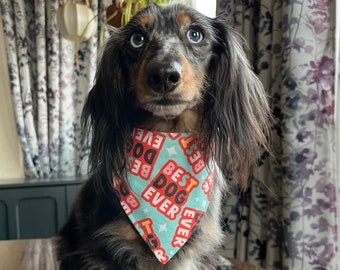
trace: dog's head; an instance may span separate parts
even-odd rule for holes
[[[92,168],[103,172],[109,176],[113,173],[119,174],[125,165],[125,147],[134,127],[170,132],[194,132],[201,138],[206,152],[213,148],[212,153],[225,173],[232,173],[235,179],[242,180],[246,179],[250,168],[259,156],[261,146],[266,145],[268,128],[269,108],[266,95],[260,82],[250,68],[237,35],[219,19],[211,19],[184,5],[173,5],[163,8],[151,5],[139,13],[124,27],[114,30],[104,47],[98,68],[94,87],[90,92],[83,111],[83,123],[92,129],[92,140],[90,157]]]
[[[212,45],[215,39],[210,24],[199,14],[181,6],[176,6],[170,9],[160,9],[154,6],[137,15],[126,28],[129,33],[127,43],[128,48],[127,52],[130,62],[131,69],[128,73],[136,76],[130,78],[138,106],[155,116],[159,116],[167,120],[171,120],[179,116],[184,112],[191,109],[202,103],[203,99],[208,66],[212,53]]]

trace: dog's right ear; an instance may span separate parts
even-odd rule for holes
[[[211,145],[215,145],[216,158],[219,162],[226,175],[232,174],[234,179],[243,187],[245,187],[250,170],[255,165],[263,150],[268,148],[268,140],[270,132],[270,109],[267,95],[262,84],[253,71],[249,63],[243,48],[242,40],[238,34],[232,29],[225,25],[224,21],[217,17],[212,23],[215,35],[216,41],[213,46],[214,55],[212,58],[208,74],[209,80],[209,86],[206,105],[205,116],[205,123],[206,131],[213,139]]]
[[[117,30],[108,40],[103,48],[98,66],[94,85],[89,93],[84,106],[82,114],[82,125],[84,130],[87,134],[90,141],[90,153],[89,160],[90,170],[94,173],[99,172],[106,175],[101,176],[112,178],[112,173],[119,174],[125,165],[125,148],[127,141],[131,134],[132,129],[130,120],[133,110],[131,107],[133,96],[129,91],[129,88],[126,68],[122,53],[124,46],[119,30]]]

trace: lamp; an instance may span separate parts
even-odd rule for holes
[[[66,40],[81,42],[79,41],[88,40],[92,36],[96,28],[97,24],[93,17],[95,17],[92,10],[89,5],[89,1],[85,0],[85,4],[75,3],[77,1],[73,0],[70,2],[66,0],[63,0],[62,5],[58,8],[57,13],[57,24],[61,34]]]

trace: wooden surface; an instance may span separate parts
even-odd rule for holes
[[[55,255],[53,251],[53,247],[51,239],[38,239],[34,240],[20,240],[4,241],[0,241],[0,270],[58,270],[55,259]],[[244,263],[234,259],[230,259],[236,270],[266,270],[263,268]]]
[[[235,268],[237,270],[265,270],[267,269],[258,266],[254,266],[247,263],[245,263],[235,259],[229,259]]]
[[[26,241],[24,240],[17,240],[13,241],[0,241],[0,269],[5,270],[15,270],[20,269],[20,265],[24,255],[25,245],[26,247]]]

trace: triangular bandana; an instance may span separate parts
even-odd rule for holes
[[[120,179],[113,177],[113,183],[120,196],[120,204],[141,236],[161,263],[166,264],[186,242],[191,236],[193,230],[201,220],[207,209],[210,201],[210,194],[213,184],[213,172],[214,162],[210,161],[206,166],[199,143],[190,133],[166,133],[149,131],[135,128],[128,148],[127,161],[127,168],[123,174],[127,177],[126,181],[127,185],[123,185]]]

